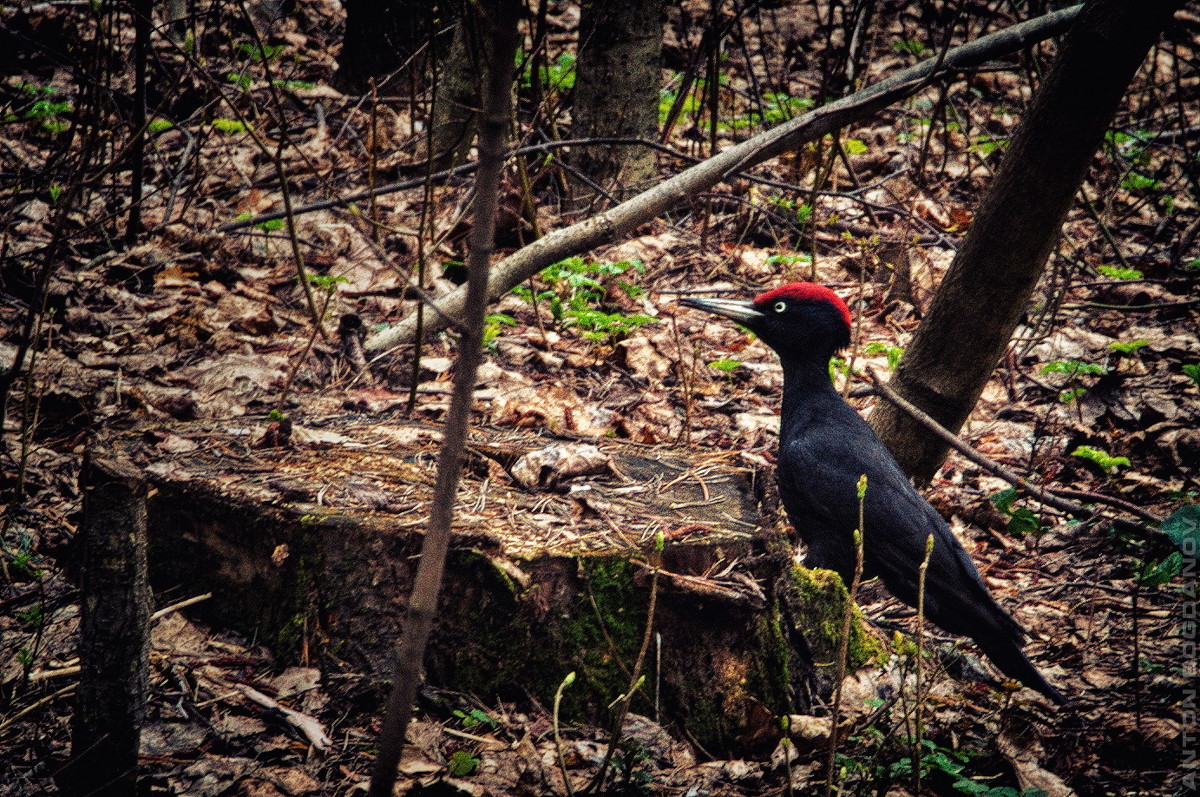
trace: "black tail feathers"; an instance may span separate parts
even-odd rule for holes
[[[993,637],[992,638],[974,639],[981,649],[1003,674],[1042,694],[1058,705],[1067,704],[1069,700],[1046,681],[1044,677],[1026,656],[1017,642],[1011,638]]]

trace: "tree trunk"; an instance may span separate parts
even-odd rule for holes
[[[576,83],[574,91],[572,135],[576,138],[630,137],[657,140],[664,7],[662,0],[596,0],[582,6]],[[582,150],[578,166],[593,182],[622,199],[644,190],[653,182],[657,169],[656,153],[647,147],[599,144]]]
[[[448,54],[439,71],[430,135],[434,162],[431,169],[443,170],[466,161],[476,132],[476,120],[482,99],[481,88],[490,45],[489,39],[481,32],[475,13],[468,11],[461,14],[454,31]]]
[[[379,79],[406,67],[420,69],[426,59],[417,55],[422,47],[435,41],[437,24],[445,24],[446,12],[457,7],[454,3],[435,0],[345,0],[346,21],[337,79],[342,86],[353,92],[366,92],[372,78]],[[408,87],[397,84],[388,93],[394,94]]]
[[[147,576],[147,493],[145,481],[130,464],[100,460],[90,453],[85,461],[80,480],[84,497],[82,603],[80,655],[81,667],[77,704],[72,723],[72,758],[62,775],[64,791],[69,794],[102,797],[125,797],[136,793],[138,753],[147,692],[150,595]]]
[[[954,432],[964,424],[1009,342],[1059,236],[1063,220],[1131,79],[1182,0],[1149,0],[1140,4],[1121,0],[1091,0],[1080,12],[1014,137],[969,230],[891,382],[900,394]],[[907,472],[922,484],[928,482],[944,460],[948,446],[894,406],[883,402],[872,414],[873,426]]]

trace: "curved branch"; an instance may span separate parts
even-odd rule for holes
[[[1072,6],[982,37],[915,66],[903,70],[873,86],[823,106],[732,147],[601,214],[550,233],[495,264],[488,285],[488,300],[494,300],[542,269],[562,259],[612,241],[705,190],[756,165],[870,115],[919,90],[939,70],[946,73],[957,72],[1064,32],[1082,6]],[[413,342],[418,330],[412,315],[394,327],[378,333],[367,341],[364,348],[370,353]],[[460,287],[439,300],[437,304],[443,314],[456,318],[465,310],[466,290]],[[426,322],[426,333],[437,331],[442,325]]]

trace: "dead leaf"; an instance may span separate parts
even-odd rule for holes
[[[610,457],[591,444],[578,444],[556,443],[521,456],[510,469],[511,475],[522,485],[529,488],[547,488],[555,486],[568,479],[580,476],[607,473],[611,468]]]
[[[1040,745],[1023,747],[1009,735],[1001,734],[997,739],[997,748],[1013,767],[1022,790],[1039,789],[1045,792],[1048,797],[1071,797],[1076,793],[1060,777],[1042,768],[1038,759],[1043,753]]]

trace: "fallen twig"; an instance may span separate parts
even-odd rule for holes
[[[244,684],[235,684],[234,688],[253,702],[278,714],[290,725],[301,733],[317,751],[323,751],[329,749],[333,743],[326,733],[320,722],[312,716],[286,708],[270,697]]]

